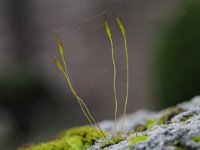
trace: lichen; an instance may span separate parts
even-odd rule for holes
[[[200,135],[198,135],[192,138],[194,142],[195,141],[196,143],[200,143]]]
[[[23,147],[22,147],[18,150],[59,150],[80,150],[87,149],[85,148],[89,147],[94,144],[95,140],[93,139],[97,139],[101,138],[96,131],[97,129],[93,128],[95,127],[87,126],[83,126],[81,127],[73,128],[63,132],[60,135],[57,139],[42,143],[37,144],[35,145],[31,145]]]
[[[129,144],[133,145],[140,142],[146,141],[149,137],[147,136],[136,136],[132,137],[129,141]]]

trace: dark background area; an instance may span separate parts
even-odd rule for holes
[[[54,31],[58,29],[66,51],[66,56],[70,63],[70,73],[72,82],[98,121],[110,119],[114,118],[114,110],[112,86],[112,67],[110,57],[110,48],[109,43],[103,28],[99,28],[90,34],[86,34],[67,43],[68,38],[63,38],[70,32],[77,29],[62,28],[73,24],[97,15],[101,13],[105,10],[112,10],[118,15],[124,24],[127,32],[127,40],[129,49],[130,77],[130,89],[128,111],[130,113],[140,109],[158,110],[165,107],[187,100],[200,93],[200,63],[198,57],[200,53],[200,2],[197,0],[169,0],[165,1],[159,0],[150,1],[146,0],[112,0],[108,1],[104,0],[55,0],[44,1],[34,0],[20,0],[16,1],[10,0],[0,0],[0,149],[6,150],[15,149],[23,144],[37,142],[54,137],[59,132],[70,127],[79,126],[88,123],[78,105],[66,84],[64,79],[57,68],[52,58],[58,49],[57,43]],[[119,63],[119,70],[118,89],[119,97],[123,97],[124,89],[124,78],[123,55],[119,55],[117,59]],[[115,26],[113,30],[116,40],[116,49],[123,49],[123,44],[120,44],[120,33]],[[96,25],[89,23],[84,25],[83,31],[88,31]],[[99,16],[95,21],[98,25],[103,23],[103,16]],[[119,100],[120,114],[123,110],[123,98]]]

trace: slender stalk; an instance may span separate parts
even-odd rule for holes
[[[63,65],[64,63],[64,70],[63,68],[59,62],[57,58],[55,58],[56,63],[58,67],[65,77],[66,80],[69,86],[71,91],[76,98],[85,116],[90,124],[91,125],[92,125],[92,121],[97,126],[100,132],[100,134],[96,129],[96,132],[104,137],[106,137],[105,135],[96,121],[87,107],[84,101],[79,97],[74,88],[71,82],[69,74],[67,68],[66,62],[64,56],[63,48],[62,43],[58,35],[56,34],[58,41],[60,53],[62,60]],[[115,18],[123,36],[124,42],[125,51],[126,55],[126,94],[124,106],[123,120],[122,121],[121,128],[120,132],[122,133],[124,128],[125,121],[127,108],[128,99],[129,91],[129,65],[128,50],[126,37],[126,33],[123,25],[119,18],[113,13],[112,14]],[[115,117],[114,130],[114,134],[116,134],[117,127],[116,129],[117,122],[118,108],[118,104],[116,88],[116,67],[114,51],[114,46],[111,31],[106,18],[105,11],[104,13],[105,21],[105,25],[107,34],[110,41],[112,55],[113,73],[113,88],[114,94],[115,112]]]
[[[104,133],[103,132],[100,127],[91,114],[85,103],[83,101],[76,93],[71,83],[68,73],[63,74],[65,75],[65,79],[66,78],[72,92],[75,96],[76,97],[81,108],[83,112],[90,124],[92,127],[92,123],[91,120],[96,124],[100,131],[103,137],[105,137]],[[100,134],[96,129],[96,131],[100,136]]]
[[[113,88],[114,94],[115,110],[115,117],[114,130],[114,134],[116,134],[116,123],[117,121],[118,107],[117,93],[116,90],[116,66],[114,54],[114,47],[112,37],[110,28],[107,21],[106,15],[104,15],[105,17],[105,25],[108,37],[109,37],[111,48],[112,55],[113,71],[113,77],[114,75],[113,81],[114,85]]]
[[[61,57],[62,57],[62,61],[64,65],[64,70],[62,67],[59,62],[59,65],[57,60],[57,65],[58,67],[64,75],[70,88],[70,89],[76,98],[81,108],[81,109],[86,117],[90,124],[91,125],[92,125],[92,121],[96,124],[99,129],[101,134],[102,134],[103,137],[105,137],[105,135],[96,121],[87,107],[83,100],[79,97],[75,91],[75,90],[72,84],[69,76],[67,67],[66,62],[64,57],[63,46],[62,48],[62,43],[58,35],[56,34],[58,40],[60,53]],[[99,135],[99,132],[97,130],[96,131]]]
[[[126,55],[126,94],[124,108],[124,113],[123,120],[121,126],[121,133],[123,130],[125,121],[127,108],[128,99],[129,89],[129,65],[128,50],[126,36],[126,32],[124,27],[122,23],[119,18],[120,17],[118,17],[113,13],[112,13],[116,20],[123,36],[125,49]]]

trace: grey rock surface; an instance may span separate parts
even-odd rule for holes
[[[196,96],[192,100],[177,105],[177,106],[163,110],[159,112],[149,112],[144,110],[128,115],[126,119],[126,124],[124,130],[126,139],[114,145],[112,145],[101,149],[108,150],[121,150],[125,149],[136,150],[200,150],[200,140],[195,142],[194,137],[200,137],[200,96]],[[112,133],[114,129],[113,128],[113,121],[104,121],[100,123],[101,127],[105,130]],[[148,139],[142,141],[136,142],[130,142],[137,138],[141,136],[146,136]],[[101,142],[97,142],[97,143],[89,149],[96,150],[100,149]],[[117,121],[117,128],[119,132],[121,126],[122,118]],[[136,127],[143,127],[141,131],[137,131],[139,128]]]

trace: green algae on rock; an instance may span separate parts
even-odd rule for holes
[[[148,136],[136,136],[132,137],[129,141],[129,144],[133,145],[140,142],[146,141],[148,138]]]
[[[97,129],[91,126],[81,126],[83,127],[72,128],[61,133],[59,137],[57,139],[42,143],[37,144],[33,144],[29,146],[25,146],[18,149],[20,150],[82,150],[87,148],[94,144],[95,140],[95,139],[99,139],[100,137],[96,131]]]
[[[195,143],[200,143],[200,135],[196,135],[198,136],[193,137],[193,141],[197,142]]]
[[[156,124],[157,120],[155,119],[146,119],[146,128],[149,129]]]

